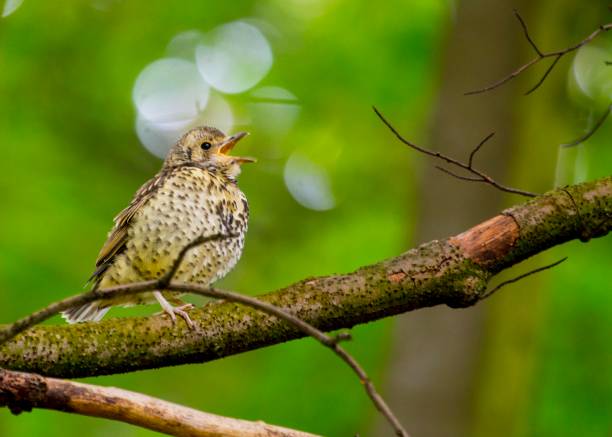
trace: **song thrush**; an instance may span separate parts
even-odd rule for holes
[[[187,132],[171,149],[159,173],[139,189],[128,207],[114,218],[115,224],[99,254],[91,280],[95,287],[101,288],[159,278],[171,268],[181,250],[197,237],[217,234],[230,235],[234,237],[209,241],[188,251],[173,279],[178,281],[209,285],[229,272],[240,258],[247,229],[248,207],[246,197],[237,186],[236,179],[240,172],[241,164],[255,161],[251,158],[231,156],[227,154],[246,133],[227,136],[213,127],[198,127]],[[174,321],[177,313],[192,327],[192,322],[183,307],[175,307],[167,300],[178,301],[163,290],[149,292],[97,301],[67,310],[62,315],[70,323],[100,320],[113,305],[129,306],[157,300]]]

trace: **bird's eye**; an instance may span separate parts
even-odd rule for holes
[[[213,145],[209,142],[205,142],[201,144],[201,148],[204,150],[209,150],[212,146]]]

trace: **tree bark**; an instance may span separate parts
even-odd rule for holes
[[[262,300],[277,306],[322,330],[340,329],[416,309],[443,304],[453,307],[465,307],[475,304],[486,291],[488,280],[497,273],[540,252],[573,239],[587,240],[607,234],[612,227],[612,176],[599,180],[552,191],[508,210],[454,237],[431,241],[394,258],[361,268],[353,273],[306,279],[281,290],[261,296]],[[182,323],[174,325],[165,317],[157,317],[112,319],[98,323],[36,327],[11,340],[0,349],[0,367],[66,378],[111,374],[181,364],[202,362],[302,337],[302,332],[275,317],[232,303],[216,302],[189,312],[197,328],[192,330]]]

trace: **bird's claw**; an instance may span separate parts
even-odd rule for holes
[[[164,312],[169,315],[174,325],[176,322],[176,315],[178,315],[184,319],[187,324],[191,329],[195,329],[195,324],[190,318],[188,314],[184,309],[189,309],[193,308],[193,304],[186,304],[179,307],[172,307],[169,309],[164,308]]]
[[[177,314],[182,317],[190,328],[193,329],[195,328],[195,325],[187,313],[187,311],[182,310],[181,307],[175,307],[177,308],[172,308],[172,311],[166,311],[166,312],[170,317],[171,320],[172,318],[172,323],[176,323],[176,318],[175,314]],[[182,307],[183,307],[187,305],[182,305]],[[193,308],[193,305],[189,306]]]
[[[176,314],[182,317],[190,328],[193,329],[196,327],[185,310],[193,308],[193,305],[189,303],[184,304],[177,307],[173,307],[163,296],[159,291],[154,291],[153,294],[160,304],[164,312],[168,314],[174,325],[176,322]]]

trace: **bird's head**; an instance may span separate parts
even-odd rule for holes
[[[196,164],[209,167],[214,167],[233,179],[239,175],[241,164],[246,163],[255,162],[255,158],[228,155],[238,141],[248,135],[245,131],[229,136],[215,128],[206,126],[193,128],[180,138],[171,148],[165,162],[165,166],[172,166],[188,164]]]

